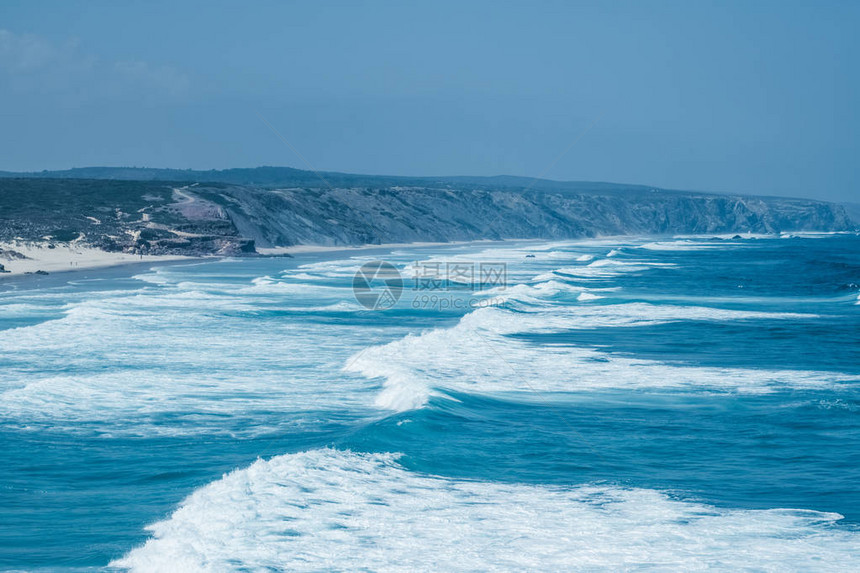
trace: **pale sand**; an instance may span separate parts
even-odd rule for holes
[[[73,243],[63,244],[55,244],[54,248],[48,248],[49,242],[18,241],[0,242],[0,262],[8,272],[0,274],[0,281],[4,277],[18,276],[40,270],[52,273],[104,268],[133,263],[196,260],[210,257],[197,257],[178,255],[138,255],[105,251]],[[539,239],[506,239],[504,240],[492,240],[369,244],[358,246],[344,246],[296,245],[287,247],[257,248],[257,252],[261,255],[268,256],[347,252],[358,252],[372,250],[390,250],[400,248],[447,247],[460,245],[522,243],[539,242]],[[11,250],[25,255],[28,259],[16,259],[3,252]],[[212,258],[219,258],[213,254]]]
[[[52,273],[110,267],[124,264],[146,262],[156,262],[192,259],[197,257],[174,255],[138,255],[104,251],[90,247],[80,246],[73,244],[55,244],[55,249],[48,248],[48,242],[33,242],[13,241],[0,244],[0,249],[6,251],[11,250],[26,255],[27,259],[10,258],[7,253],[0,251],[0,264],[4,265],[8,273],[0,273],[0,281],[4,277],[18,276],[40,270]]]
[[[195,260],[202,257],[175,255],[138,255],[126,253],[108,252],[74,243],[62,244],[55,243],[53,248],[48,248],[49,242],[17,241],[0,242],[0,262],[8,272],[0,273],[0,278],[18,276],[40,270],[52,273],[105,268],[126,264],[146,262],[160,262],[184,260]],[[256,248],[259,254],[268,256],[359,251],[375,249],[392,249],[396,248],[446,246],[484,242],[491,243],[499,241],[464,241],[462,242],[436,243],[430,242],[377,244],[357,246],[335,246],[297,245],[288,247]],[[3,251],[14,251],[28,257],[24,259],[14,258]]]

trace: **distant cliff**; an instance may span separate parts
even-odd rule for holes
[[[74,241],[108,250],[172,254],[252,253],[255,247],[286,246],[298,244],[353,245],[370,243],[520,238],[561,239],[623,234],[758,233],[811,230],[828,231],[854,230],[856,226],[842,206],[813,200],[766,197],[750,197],[663,190],[649,187],[600,183],[560,182],[510,177],[484,178],[423,178],[379,177],[270,168],[207,171],[89,168],[63,172],[32,174],[0,174],[0,241]]]
[[[473,240],[478,239],[533,238],[560,239],[604,235],[641,234],[773,232],[796,230],[846,230],[855,227],[840,206],[806,200],[747,198],[709,195],[669,193],[656,190],[642,191],[578,193],[481,189],[382,188],[260,190],[252,188],[230,187],[222,189],[203,188],[196,191],[199,196],[223,208],[243,236],[252,238],[261,246],[284,245],[299,243],[335,245],[388,242]]]

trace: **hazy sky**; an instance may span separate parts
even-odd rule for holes
[[[0,5],[0,170],[35,170],[101,165],[213,168],[282,165],[305,168],[303,161],[271,132],[259,116],[270,122],[316,169],[406,175],[540,175],[554,179],[641,183],[672,188],[793,195],[860,202],[860,2],[446,2],[404,3],[182,2],[17,2],[5,0]]]

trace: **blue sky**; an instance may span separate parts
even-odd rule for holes
[[[6,2],[0,8],[0,170],[40,170],[92,165],[127,165],[202,169],[267,165],[306,166],[260,119],[265,117],[316,169],[404,175],[519,175],[648,184],[671,188],[804,196],[860,202],[860,115],[860,2],[429,2],[425,4],[385,2],[182,2]]]

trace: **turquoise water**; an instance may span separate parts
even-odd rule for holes
[[[212,571],[401,569],[684,570],[706,567],[728,570],[860,570],[860,236],[808,235],[790,237],[635,239],[487,244],[169,265],[17,282],[0,293],[0,568],[34,570]],[[505,263],[505,286],[417,290],[411,276],[427,262]],[[363,262],[386,259],[400,269],[406,284],[396,307],[369,311],[353,297],[353,277]]]

